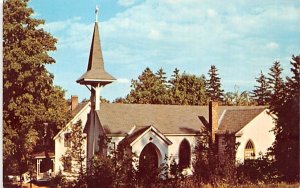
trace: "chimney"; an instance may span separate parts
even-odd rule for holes
[[[74,95],[72,95],[71,98],[71,111],[72,111],[77,107],[78,103],[78,96]]]
[[[216,101],[209,101],[209,121],[211,134],[211,138],[213,143],[215,142],[215,134],[218,128],[218,102]]]

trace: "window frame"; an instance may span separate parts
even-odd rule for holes
[[[251,160],[255,159],[255,147],[254,143],[251,139],[249,140],[248,140],[245,146],[244,151],[244,160]]]
[[[64,136],[64,147],[71,147],[71,133],[65,133]]]

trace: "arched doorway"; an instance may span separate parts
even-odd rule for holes
[[[185,138],[181,143],[179,149],[179,165],[180,169],[182,169],[186,168],[190,166],[191,154],[191,148],[189,143]]]
[[[157,171],[158,167],[159,157],[158,159],[157,147],[152,143],[150,143],[146,145],[142,151],[139,158],[139,170],[142,174],[146,173],[150,171],[155,172],[153,171]]]

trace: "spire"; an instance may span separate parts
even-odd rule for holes
[[[98,25],[98,20],[97,16],[99,10],[97,6],[95,11],[96,15],[96,20],[94,28],[93,36],[90,51],[87,72],[82,75],[76,82],[81,84],[88,85],[93,85],[97,84],[104,85],[108,84],[116,80],[115,78],[105,71],[104,67],[104,63],[102,53],[101,47],[100,40]]]

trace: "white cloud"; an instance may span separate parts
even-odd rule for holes
[[[214,17],[218,14],[217,13],[214,9],[208,9],[207,11],[207,15],[210,17]]]
[[[117,83],[121,83],[126,84],[131,82],[126,78],[118,78],[117,81]]]
[[[136,0],[118,0],[118,2],[117,2],[119,5],[127,7],[132,5],[136,3]]]
[[[159,39],[161,35],[160,36],[160,32],[156,29],[151,29],[149,33],[149,37],[153,39]]]
[[[278,49],[279,45],[275,42],[269,42],[266,46],[267,48],[273,50]]]
[[[260,70],[267,71],[275,58],[287,57],[298,52],[299,48],[296,44],[300,43],[300,39],[297,28],[299,24],[297,11],[299,8],[288,3],[278,4],[270,2],[250,2],[234,0],[226,3],[220,3],[215,1],[185,0],[170,0],[166,1],[156,0],[146,0],[138,3],[134,0],[119,0],[124,6],[128,6],[123,12],[119,12],[113,17],[100,23],[100,30],[101,42],[105,63],[113,72],[109,71],[113,76],[121,78],[115,83],[127,83],[115,85],[128,86],[130,82],[127,78],[136,78],[144,68],[149,67],[154,71],[161,67],[170,75],[175,67],[193,74],[206,74],[211,64],[215,64],[218,68],[225,86],[232,89],[234,84],[242,85],[244,90],[248,90],[247,86],[252,86]],[[72,51],[75,60],[82,53],[88,58],[88,53],[90,46],[93,24],[85,24],[82,20],[73,18],[65,21],[48,23],[47,27],[59,38],[59,50],[63,49],[66,53]],[[82,64],[87,65],[85,60]],[[276,50],[280,47],[280,51]]]
[[[87,52],[89,49],[89,45],[90,45],[93,28],[93,24],[85,24],[82,22],[80,17],[74,17],[74,18],[62,21],[50,22],[45,24],[43,28],[47,31],[48,31],[52,34],[58,39],[58,43],[57,46],[58,50],[66,49],[73,50],[85,50],[82,52]]]

